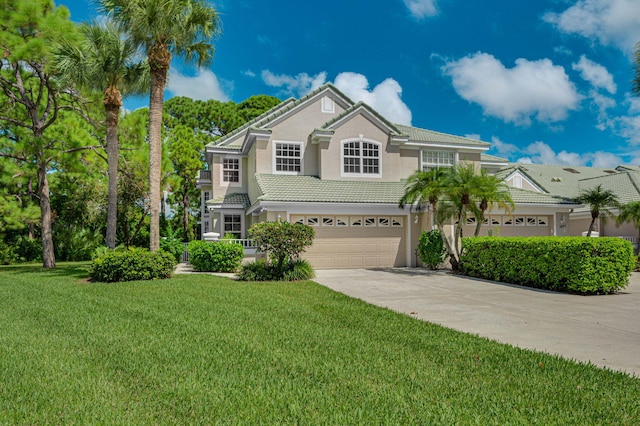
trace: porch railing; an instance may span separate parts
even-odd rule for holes
[[[212,174],[210,170],[200,170],[199,173],[199,180],[209,180],[210,182]]]
[[[212,243],[223,242],[225,243],[238,244],[242,246],[244,250],[245,255],[253,255],[257,253],[255,245],[254,240],[250,239],[230,239],[226,240],[213,241]],[[188,243],[184,243],[184,248],[182,256],[182,262],[188,262],[189,260],[188,247]]]

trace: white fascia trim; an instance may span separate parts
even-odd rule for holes
[[[528,183],[532,186],[539,192],[544,194],[548,194],[548,192],[546,191],[519,170],[516,170],[510,174],[506,177],[505,176],[504,182],[506,182],[510,179],[517,175],[519,176]],[[522,188],[516,188],[519,189],[524,189]],[[515,188],[517,187],[512,187]]]
[[[355,115],[361,113],[366,116],[369,121],[377,127],[382,130],[391,131],[397,131],[390,127],[383,121],[375,115],[369,111],[365,105],[360,105],[352,111],[346,115],[339,118],[336,122],[332,123],[329,128],[334,129],[339,127],[344,124],[348,121]]]
[[[332,98],[338,105],[345,110],[354,105],[354,104],[349,102],[344,98],[334,91],[329,87],[327,87],[310,98],[300,103],[294,107],[272,119],[266,122],[265,125],[274,125],[279,123],[287,119],[293,114],[297,113],[299,109],[304,109],[317,100],[322,97],[327,96],[327,92],[331,92]]]
[[[247,210],[247,214],[250,214],[257,210],[264,209],[268,211],[285,211],[291,214],[331,214],[354,215],[370,214],[403,216],[410,213],[407,205],[403,210],[395,204],[354,203],[311,203],[289,202],[276,202],[262,201],[253,205]]]
[[[420,149],[442,148],[449,149],[454,149],[462,152],[467,151],[486,151],[490,149],[489,147],[478,147],[463,145],[449,144],[426,142],[408,142],[402,145],[404,147],[408,147]]]

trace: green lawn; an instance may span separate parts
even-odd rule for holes
[[[53,271],[44,271],[38,266],[0,267],[0,424],[255,424],[297,423],[308,424],[634,424],[640,423],[640,379],[497,343],[453,331],[354,300],[311,282],[295,283],[242,283],[207,275],[180,275],[170,280],[116,284],[86,284],[86,264],[63,264]]]

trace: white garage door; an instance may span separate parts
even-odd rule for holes
[[[315,227],[316,237],[313,244],[303,256],[315,269],[352,268],[374,268],[400,266],[406,266],[405,255],[405,230],[403,217],[379,216],[297,216],[291,215],[292,222],[303,222]]]

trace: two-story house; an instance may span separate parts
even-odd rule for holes
[[[302,98],[287,100],[231,133],[206,146],[207,171],[202,171],[198,183],[202,193],[202,233],[232,234],[241,239],[252,224],[264,221],[285,220],[314,226],[316,233],[314,243],[304,256],[315,268],[366,268],[416,265],[415,251],[421,231],[430,228],[430,212],[411,206],[400,209],[398,203],[403,194],[407,177],[419,169],[453,166],[460,162],[470,162],[491,173],[510,168],[507,160],[484,154],[490,148],[487,142],[391,123],[366,104],[354,102],[329,83]],[[512,185],[512,196],[516,204],[516,212],[490,211],[482,234],[517,235],[568,235],[568,215],[578,206],[565,197],[534,188]],[[470,217],[464,233],[471,236],[476,225]]]

